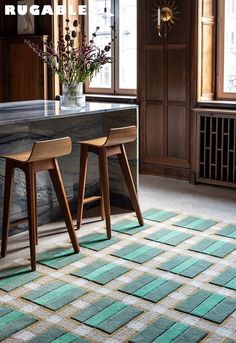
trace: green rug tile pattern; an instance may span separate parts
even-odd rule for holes
[[[151,227],[151,225],[145,224],[143,225],[145,226],[140,226],[138,222],[134,220],[126,219],[121,221],[120,221],[112,225],[112,230],[117,232],[126,234],[130,235],[134,235],[135,234]]]
[[[15,289],[33,281],[37,279],[43,275],[37,272],[33,272],[29,269],[20,267],[15,267],[17,268],[13,268],[6,270],[0,271],[0,289],[9,292]]]
[[[88,293],[84,290],[74,285],[66,283],[62,281],[54,281],[40,287],[36,290],[22,297],[22,298],[30,301],[36,304],[40,305],[49,309],[55,311],[85,295]]]
[[[73,250],[73,249],[58,248],[49,251],[38,254],[37,261],[37,262],[41,264],[57,270],[62,268],[77,261],[78,261],[84,257],[82,254],[75,254]]]
[[[196,217],[178,216],[168,221],[174,213],[154,209],[147,214],[151,220],[166,221],[162,225],[145,219],[145,227],[140,227],[134,214],[126,215],[113,225],[113,236],[111,240],[107,239],[104,223],[98,223],[95,230],[84,231],[85,236],[81,237],[81,253],[75,254],[65,237],[64,244],[53,240],[47,249],[37,255],[37,272],[30,271],[28,258],[19,258],[10,264],[2,258],[0,270],[0,341],[7,339],[10,342],[26,341],[32,343],[76,343],[120,342],[161,343],[193,343],[219,340],[223,343],[236,343],[233,335],[236,306],[236,268],[233,264],[236,251],[235,230],[236,224],[229,225],[222,222],[211,228],[214,222],[201,219],[204,213],[196,213]],[[79,230],[79,237],[83,235]]]
[[[105,261],[101,260],[97,260],[97,261],[83,268],[81,268],[71,274],[71,275],[84,278],[88,280],[93,281],[99,284],[104,285],[115,279],[120,276],[130,271],[128,268],[121,266],[116,263],[112,263]]]
[[[143,218],[149,220],[157,222],[161,222],[160,223],[170,219],[176,216],[176,214],[175,213],[162,210],[153,208],[148,210],[143,213]]]
[[[160,229],[162,230],[158,230],[157,232],[146,237],[145,238],[149,240],[156,241],[154,242],[162,243],[173,246],[176,246],[188,239],[192,237],[192,235],[188,233],[178,232],[180,231],[174,231],[166,229]]]
[[[67,332],[64,331],[55,327],[53,327],[41,335],[38,336],[28,341],[30,343],[78,343],[88,343],[90,342],[74,334]]]
[[[156,321],[129,341],[132,343],[165,343],[198,343],[207,336],[207,332],[201,330],[197,328],[191,327],[185,324],[180,323],[169,319],[162,316]]]
[[[219,324],[221,323],[230,315],[236,310],[236,300],[216,293],[213,293],[202,290],[199,290],[177,306],[175,309],[186,313],[200,317]]]
[[[212,263],[211,263],[207,261],[196,258],[185,256],[180,255],[176,255],[175,257],[157,267],[159,269],[190,278],[193,278],[198,275],[203,271],[212,266]]]
[[[109,334],[114,332],[128,323],[133,319],[144,312],[136,308],[136,307],[128,305],[122,302],[115,301],[109,298],[104,298],[80,311],[77,315],[73,316],[72,318],[91,327],[99,329]]]
[[[4,340],[12,335],[17,333],[23,329],[37,322],[37,319],[32,316],[18,310],[16,310],[12,308],[4,306],[0,306],[0,341]]]
[[[99,233],[94,233],[80,238],[80,246],[96,251],[99,251],[108,247],[120,241],[119,240],[119,239],[115,237],[113,237],[109,240],[105,234],[104,235]]]
[[[212,280],[211,283],[216,285],[228,288],[234,290],[236,290],[236,268],[229,268],[226,270],[217,277]]]
[[[217,222],[212,220],[208,220],[201,218],[197,217],[187,216],[187,217],[175,223],[174,225],[177,226],[185,228],[203,232],[204,231],[217,224]]]
[[[229,225],[227,226],[218,232],[217,235],[219,235],[225,237],[232,238],[236,239],[236,225]]]
[[[174,281],[170,281],[163,278],[157,278],[147,274],[143,275],[127,285],[119,289],[121,291],[131,295],[136,296],[149,301],[156,303],[170,294],[183,285]]]
[[[141,264],[142,264],[146,262],[163,253],[165,251],[163,250],[158,248],[154,248],[147,245],[143,245],[135,243],[133,243],[111,254],[114,256],[119,257],[123,259]]]
[[[232,252],[236,249],[236,245],[231,243],[229,243],[219,240],[207,239],[205,238],[202,240],[197,244],[193,246],[190,250],[194,251],[213,256],[222,258],[226,256]]]

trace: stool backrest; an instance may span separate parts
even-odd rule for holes
[[[70,154],[72,149],[72,145],[71,138],[69,137],[64,137],[64,138],[42,141],[35,142],[32,148],[31,154],[28,160],[28,162],[32,162],[46,160]]]
[[[115,128],[110,129],[107,139],[104,145],[105,146],[111,146],[123,144],[134,141],[137,139],[137,130],[136,126],[131,126],[127,127]]]

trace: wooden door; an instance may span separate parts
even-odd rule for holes
[[[159,38],[152,16],[155,3],[158,4],[158,0],[140,0],[138,9],[139,31],[139,90],[141,137],[141,172],[145,173],[176,177],[185,179],[189,179],[190,169],[190,100],[192,88],[191,81],[191,54],[193,41],[192,38],[192,30],[195,21],[191,19],[196,5],[196,1],[182,0],[175,1],[178,11],[176,23],[164,38]]]

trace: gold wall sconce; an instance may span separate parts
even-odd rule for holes
[[[153,11],[153,21],[154,23],[155,21],[157,30],[159,37],[164,38],[167,34],[167,30],[172,28],[172,25],[174,25],[176,20],[178,20],[178,17],[177,17],[180,12],[178,12],[176,4],[176,1],[170,0],[160,0],[159,3],[155,3]]]

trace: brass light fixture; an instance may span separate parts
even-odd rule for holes
[[[105,20],[105,24],[107,24],[108,20],[112,18],[113,16],[114,18],[114,14],[109,10],[108,11],[107,0],[105,0],[104,9],[102,13],[101,14],[102,18]]]
[[[156,24],[156,26],[159,37],[164,38],[167,34],[167,30],[172,28],[172,25],[174,25],[176,20],[178,20],[178,17],[177,17],[179,13],[177,9],[176,2],[177,1],[169,0],[161,0],[157,3],[155,3],[153,11],[153,20]]]

